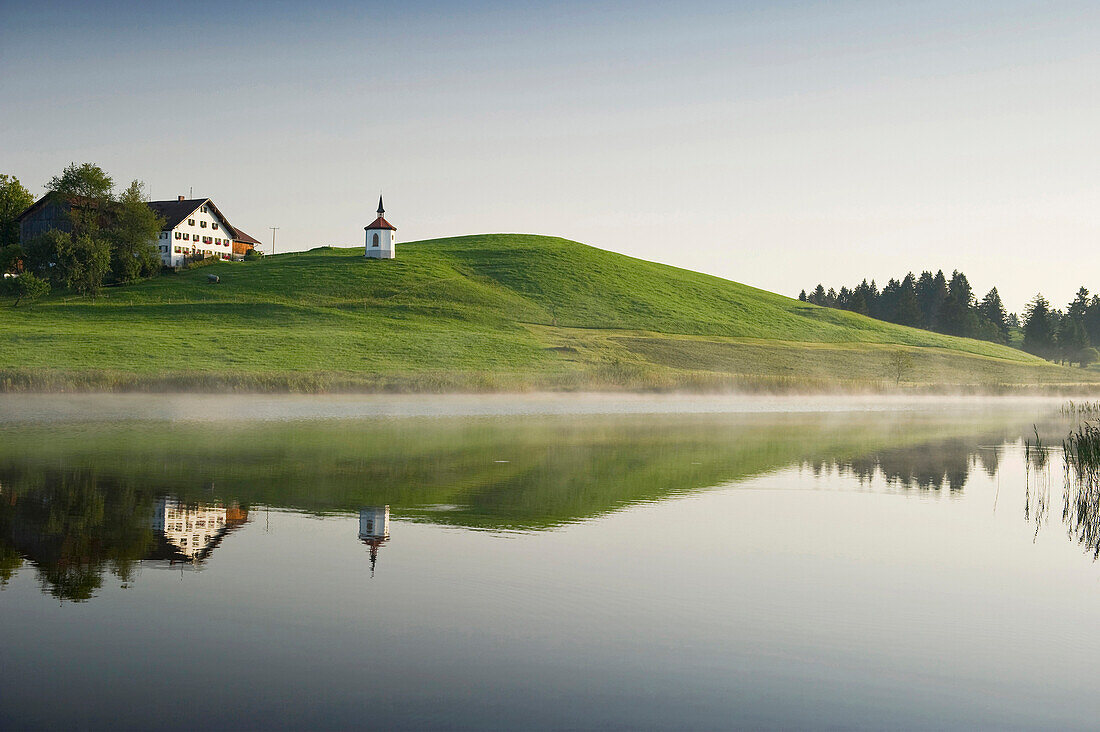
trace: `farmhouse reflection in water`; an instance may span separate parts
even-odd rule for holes
[[[186,505],[177,499],[162,496],[156,502],[151,523],[153,531],[159,533],[157,549],[145,560],[162,560],[172,564],[182,562],[197,565],[206,560],[227,534],[243,525],[248,519],[248,509],[235,504],[227,506],[217,505]]]

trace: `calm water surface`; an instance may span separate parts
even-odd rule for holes
[[[2,397],[0,403],[0,728],[595,727],[629,728],[806,727],[916,728],[1097,726],[1100,709],[1092,678],[1100,647],[1099,507],[1071,502],[1057,452],[1044,465],[1025,459],[1025,439],[1056,445],[1075,423],[1052,401],[601,398],[226,399],[214,397]]]

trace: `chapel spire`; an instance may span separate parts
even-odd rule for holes
[[[381,192],[380,195],[377,212],[378,216],[383,216],[384,212],[383,202]]]

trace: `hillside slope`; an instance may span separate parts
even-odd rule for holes
[[[692,387],[764,384],[816,386],[840,383],[878,385],[897,379],[890,363],[899,349],[912,353],[915,364],[902,375],[909,384],[998,386],[1073,383],[1095,379],[1094,373],[1060,368],[1012,348],[897,326],[838,310],[821,308],[716,277],[639,260],[562,239],[528,235],[480,235],[401,244],[395,261],[364,260],[361,249],[321,249],[242,263],[223,263],[112,290],[96,301],[60,294],[29,307],[0,309],[0,385],[9,388],[165,388],[182,387],[282,389]],[[206,282],[210,272],[221,276],[219,285]]]

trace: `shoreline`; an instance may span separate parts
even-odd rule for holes
[[[891,382],[887,380],[850,380],[771,375],[753,375],[705,372],[668,373],[616,379],[586,372],[558,373],[462,372],[446,371],[384,374],[332,372],[213,373],[209,372],[150,374],[104,370],[80,370],[0,369],[0,394],[142,394],[373,395],[422,394],[426,395],[551,393],[562,395],[591,393],[632,394],[745,395],[820,395],[985,396],[1040,395],[1073,397],[1100,396],[1100,382],[1085,381],[983,382]]]

